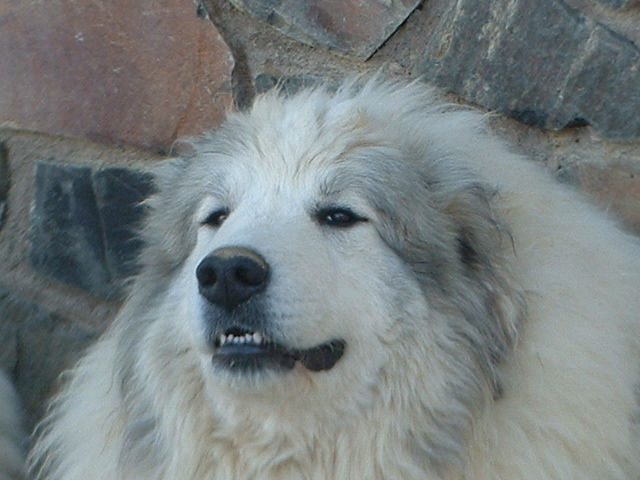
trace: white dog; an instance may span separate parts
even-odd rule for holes
[[[3,372],[0,372],[0,480],[15,480],[22,478],[21,474],[23,470],[24,461],[22,448],[24,445],[25,435],[22,429],[20,408],[17,395],[9,380]]]
[[[195,480],[294,479],[637,480],[640,476],[639,404],[640,245],[575,193],[557,185],[540,167],[512,153],[485,131],[481,115],[439,103],[432,91],[418,84],[401,85],[376,80],[350,82],[335,90],[319,87],[287,97],[272,92],[258,99],[249,113],[233,113],[218,131],[197,143],[192,157],[167,162],[158,174],[158,194],[150,200],[141,275],[135,280],[130,298],[111,329],[73,370],[42,429],[43,435],[31,456],[31,468],[38,478],[53,480]]]

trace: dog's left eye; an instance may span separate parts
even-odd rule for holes
[[[317,217],[320,224],[332,227],[343,228],[348,228],[358,223],[367,221],[367,219],[358,215],[346,208],[330,208],[328,209],[324,209],[318,212]]]

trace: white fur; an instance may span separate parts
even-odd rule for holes
[[[4,373],[0,372],[0,480],[16,480],[22,477],[24,458],[22,448],[25,439],[21,424],[21,415],[19,406],[18,397],[9,380]]]
[[[638,421],[640,246],[577,194],[559,185],[538,166],[512,153],[483,129],[481,116],[443,106],[425,86],[388,84],[374,79],[363,85],[349,84],[334,92],[318,88],[286,99],[272,94],[258,100],[251,113],[233,115],[219,132],[197,144],[195,158],[165,165],[145,233],[149,247],[143,257],[144,269],[114,326],[69,375],[66,389],[56,400],[31,459],[33,472],[51,480],[182,479],[196,480],[291,479],[637,480],[640,476]],[[237,244],[260,252],[273,268],[265,303],[285,342],[303,349],[336,337],[347,339],[346,354],[330,371],[312,372],[298,364],[292,371],[241,378],[213,368],[194,271],[201,259],[218,247]],[[321,203],[348,207],[369,220],[342,230],[319,224],[313,213]],[[224,206],[231,211],[219,229],[200,225],[209,213]],[[451,244],[467,233],[472,252],[467,257]],[[319,194],[328,181],[335,190]]]

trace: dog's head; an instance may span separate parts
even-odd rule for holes
[[[192,157],[168,162],[159,178],[159,194],[151,201],[152,213],[145,232],[148,246],[143,257],[144,272],[138,284],[156,284],[174,323],[189,335],[191,348],[200,356],[206,375],[221,384],[260,390],[275,385],[285,385],[289,394],[296,385],[331,387],[336,396],[379,389],[382,382],[394,383],[398,372],[415,377],[417,387],[441,401],[447,388],[463,403],[483,389],[497,393],[498,365],[513,341],[521,304],[503,260],[513,248],[493,209],[496,192],[473,171],[473,148],[486,148],[477,115],[437,103],[431,91],[418,85],[400,86],[374,81],[349,84],[335,91],[320,88],[285,97],[272,93],[260,98],[249,112],[232,114],[217,132],[197,142]]]

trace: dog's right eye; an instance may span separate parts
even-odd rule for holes
[[[222,225],[229,215],[229,211],[226,209],[221,209],[214,211],[207,216],[200,224],[214,227],[218,227]]]

